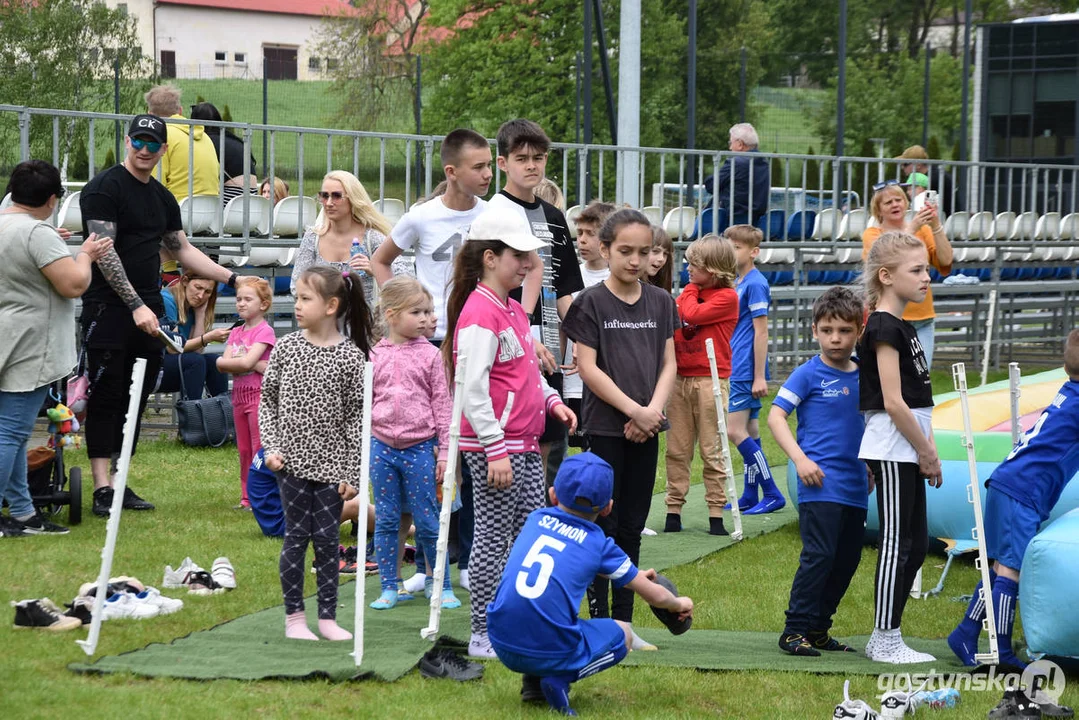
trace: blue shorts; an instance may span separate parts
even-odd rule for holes
[[[1039,530],[1042,520],[1037,512],[1001,491],[994,489],[990,483],[987,495],[984,519],[987,553],[989,558],[1017,571],[1021,569],[1023,557],[1029,544]]]
[[[624,631],[616,621],[609,619],[579,620],[582,638],[576,649],[569,649],[564,656],[538,658],[501,648],[495,638],[491,637],[492,645],[498,657],[507,668],[515,672],[542,677],[548,677],[576,673],[578,680],[618,664],[627,654]]]
[[[729,384],[730,389],[728,411],[731,413],[748,410],[750,413],[750,419],[754,419],[758,418],[762,404],[759,398],[755,398],[752,393],[752,381],[735,381],[731,380]]]

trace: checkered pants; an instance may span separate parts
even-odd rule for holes
[[[318,594],[318,619],[335,619],[339,571],[339,528],[343,501],[335,484],[308,481],[282,473],[278,475],[286,526],[285,535],[279,561],[279,568],[286,615],[304,611],[305,558],[308,542],[313,543]]]
[[[536,452],[516,453],[509,455],[514,480],[508,489],[498,490],[487,482],[487,462],[485,454],[480,452],[464,452],[463,457],[473,477],[473,499],[475,514],[475,529],[468,569],[471,599],[471,631],[475,634],[487,634],[486,618],[487,606],[493,600],[513,543],[530,513],[544,505],[544,480],[541,456]]]

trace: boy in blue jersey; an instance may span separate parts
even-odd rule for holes
[[[990,573],[1000,664],[1020,668],[1027,666],[1015,656],[1011,641],[1022,561],[1027,546],[1051,513],[1065,486],[1079,471],[1079,328],[1068,334],[1063,364],[1069,377],[1032,428],[1026,432],[1005,460],[993,472],[988,482],[984,519],[987,554],[995,563]],[[948,638],[949,646],[964,664],[972,666],[985,613],[979,582],[964,618]]]
[[[738,275],[736,289],[739,300],[739,316],[731,338],[731,352],[732,364],[727,425],[728,438],[737,448],[744,462],[744,491],[738,502],[741,513],[749,515],[774,512],[784,507],[787,502],[776,486],[761,447],[758,419],[762,398],[768,394],[767,348],[768,344],[768,313],[770,302],[770,288],[762,273],[754,267],[763,237],[761,230],[750,225],[733,225],[723,233],[732,242],[735,252]],[[758,488],[763,489],[763,498],[759,499]]]
[[[791,590],[784,631],[779,640],[779,648],[790,654],[798,656],[820,656],[820,651],[855,651],[829,635],[833,616],[859,564],[871,481],[867,479],[867,466],[857,457],[865,425],[859,410],[859,370],[851,356],[861,330],[864,314],[861,299],[846,287],[832,287],[814,302],[812,330],[822,352],[794,370],[778,392],[768,418],[768,426],[780,446],[794,463],[801,483],[798,487],[799,524],[803,547]],[[792,434],[786,418],[797,409],[797,440]]]
[[[525,674],[522,699],[536,699],[536,684],[551,707],[567,715],[577,715],[569,706],[569,684],[613,666],[624,659],[631,645],[631,624],[610,619],[579,620],[578,611],[587,588],[598,573],[610,579],[616,587],[628,587],[651,605],[678,613],[680,619],[691,616],[693,604],[689,597],[677,597],[653,581],[655,570],[640,571],[595,522],[597,517],[611,512],[614,469],[599,456],[586,452],[565,459],[549,492],[552,507],[538,509],[529,515],[511,550],[495,599],[487,609],[488,637],[499,659],[511,670]]]

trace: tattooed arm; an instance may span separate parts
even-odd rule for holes
[[[112,289],[133,313],[145,304],[136,292],[128,279],[120,258],[114,248],[107,251],[97,262],[100,271]],[[87,228],[90,233],[101,237],[116,238],[116,223],[112,221],[92,220],[87,220]]]
[[[201,251],[190,243],[183,230],[167,231],[162,237],[162,248],[177,260],[187,273],[191,273],[220,282],[228,282],[232,274],[230,270],[221,266],[214,262]]]

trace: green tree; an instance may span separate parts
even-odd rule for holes
[[[36,0],[0,3],[0,82],[0,103],[75,110],[112,112],[114,108],[113,76],[118,66],[121,79],[141,79],[149,73],[149,64],[138,45],[135,18],[93,0]],[[72,120],[62,122],[58,152],[63,169],[80,170],[70,156],[78,146],[85,150],[88,139],[88,123]],[[31,156],[52,159],[52,118],[35,117],[31,125]],[[14,123],[2,123],[0,127],[0,148],[6,148],[1,165],[18,160],[18,129]],[[134,113],[140,108],[140,83],[121,82],[120,111]],[[112,123],[108,128],[108,145],[112,143]],[[103,132],[103,122],[96,126]]]

